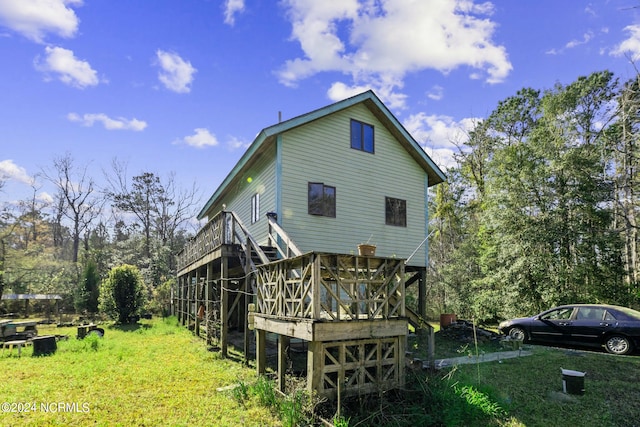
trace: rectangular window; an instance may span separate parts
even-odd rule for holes
[[[351,119],[351,148],[371,153],[374,153],[374,127],[371,125]]]
[[[322,183],[310,183],[308,185],[308,213],[311,215],[315,215],[331,217],[336,217],[336,188],[331,186],[327,186]]]
[[[259,193],[257,193],[252,197],[251,202],[251,224],[255,223],[259,220],[260,214],[260,197]]]
[[[385,201],[385,220],[387,225],[392,225],[397,226],[406,227],[406,200],[391,198],[386,196]]]

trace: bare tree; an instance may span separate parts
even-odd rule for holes
[[[128,180],[126,164],[113,160],[112,165],[113,174],[106,177],[109,184],[108,198],[112,200],[115,207],[121,211],[133,214],[137,223],[143,230],[145,241],[145,255],[149,258],[152,254],[151,245],[153,238],[158,239],[162,246],[172,249],[177,231],[194,215],[194,211],[199,202],[195,183],[189,190],[182,189],[177,186],[174,173],[169,174],[168,178],[162,179],[153,172],[143,172]]]
[[[42,173],[45,178],[56,186],[58,190],[57,199],[57,205],[61,214],[72,222],[72,236],[73,242],[72,261],[77,263],[81,236],[91,221],[98,217],[101,209],[101,204],[95,193],[95,184],[92,178],[87,175],[87,166],[77,169],[69,152],[62,157],[54,159],[52,172],[43,169]]]

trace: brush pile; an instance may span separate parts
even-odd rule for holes
[[[457,320],[446,326],[435,333],[446,339],[456,341],[465,344],[474,342],[474,327],[473,322],[462,320]],[[475,326],[475,336],[479,342],[484,343],[484,342],[499,341],[504,337],[500,334]]]

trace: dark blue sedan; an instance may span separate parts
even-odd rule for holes
[[[500,332],[515,340],[521,340],[527,342],[566,345],[573,345],[597,347],[603,347],[610,353],[622,355],[630,353],[635,349],[640,349],[640,312],[629,308],[610,305],[585,304],[559,306],[530,317],[507,320],[500,323],[499,328]]]

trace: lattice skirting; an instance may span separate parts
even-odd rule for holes
[[[320,379],[313,387],[319,395],[333,399],[339,395],[343,397],[384,391],[404,386],[404,336],[373,339],[366,339],[319,343],[317,348],[322,356],[313,358],[320,363],[313,368],[321,370],[321,374],[316,373],[313,377]]]

